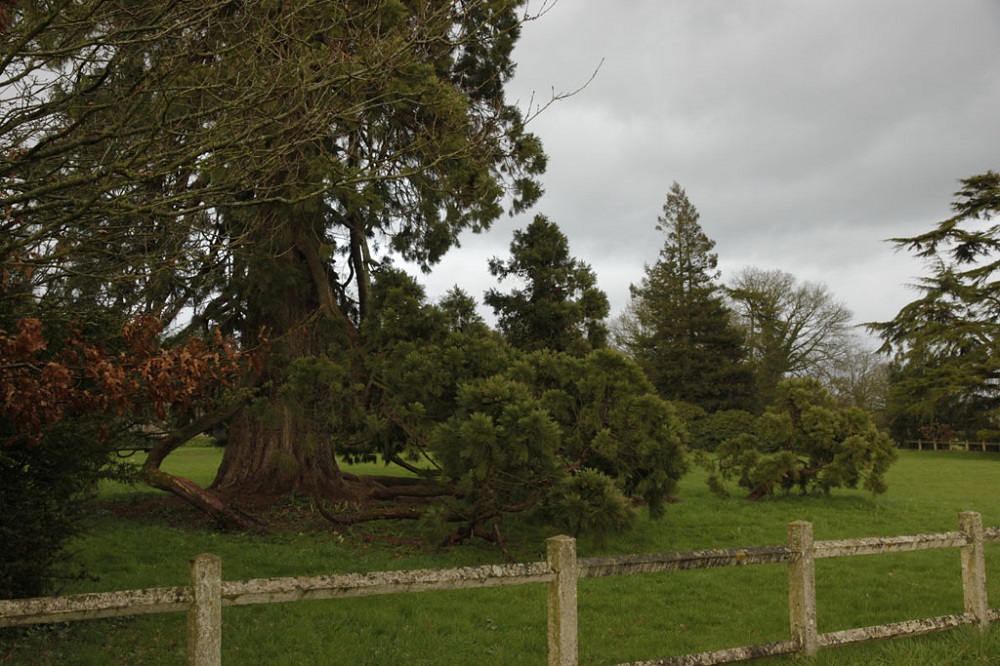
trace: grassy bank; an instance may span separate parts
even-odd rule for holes
[[[224,610],[224,662],[230,664],[469,664],[543,664],[545,660],[545,591],[543,585],[492,590],[445,592],[257,606]],[[471,565],[502,561],[494,546],[475,542],[447,550],[385,543],[383,536],[420,537],[417,525],[371,525],[356,529],[254,536],[218,533],[188,508],[158,502],[155,492],[108,484],[88,535],[75,546],[98,579],[75,585],[68,593],[185,584],[188,559],[203,551],[220,555],[226,579]],[[784,542],[786,525],[791,520],[813,521],[817,540],[954,531],[960,510],[979,510],[988,526],[1000,525],[1000,455],[975,453],[905,452],[889,476],[890,493],[877,499],[860,492],[840,492],[830,497],[783,497],[755,503],[712,496],[696,472],[685,478],[679,493],[683,501],[669,507],[666,519],[654,523],[643,517],[635,531],[602,548],[583,540],[578,547],[582,556],[777,544]],[[765,566],[580,581],[581,664],[610,664],[783,639],[788,635],[784,566]],[[822,560],[816,564],[820,632],[962,611],[960,564],[957,550]],[[181,614],[61,625],[0,633],[0,664],[183,664],[184,618]],[[984,638],[964,629],[935,635],[823,651],[816,664],[1000,664],[1000,640],[995,629]],[[220,452],[210,448],[188,448],[172,458],[168,469],[206,483],[211,479]],[[505,527],[517,560],[544,560],[544,540],[552,531],[511,521]],[[1000,597],[1000,548],[992,545],[987,551],[991,598]],[[309,511],[307,504],[288,503],[288,512]],[[754,663],[788,664],[787,658]]]

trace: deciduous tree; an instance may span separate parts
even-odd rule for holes
[[[158,339],[159,323],[150,319],[131,320],[117,336],[102,333],[109,342],[121,341],[118,350],[88,340],[84,325],[60,328],[58,322],[48,328],[37,318],[21,318],[8,330],[0,326],[0,496],[3,508],[0,517],[0,598],[40,595],[50,590],[55,578],[66,573],[67,543],[78,529],[79,501],[92,491],[97,481],[117,471],[108,461],[113,449],[148,445],[142,435],[152,428],[162,441],[186,441],[185,423],[192,423],[191,412],[235,400],[235,388],[247,368],[235,346],[220,337],[208,340],[192,339],[183,345],[163,348]],[[246,517],[219,506],[211,506],[212,512],[232,525],[249,526]],[[190,492],[188,480],[165,474],[161,487]],[[189,494],[193,502],[205,501],[198,493]],[[0,325],[9,326],[9,317]]]
[[[820,379],[841,405],[860,407],[869,411],[880,425],[885,425],[885,413],[889,391],[890,363],[887,356],[863,345],[860,341],[856,341],[846,353],[831,365],[827,374]]]
[[[794,276],[779,270],[765,270],[749,266],[736,275],[727,290],[735,311],[744,330],[746,343],[754,367],[758,410],[774,401],[777,384],[787,376],[827,376],[835,363],[846,355],[852,348],[849,324],[852,314],[845,306],[836,301],[825,285],[806,282],[798,283]]]

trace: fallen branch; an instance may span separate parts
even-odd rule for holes
[[[209,516],[225,529],[234,529],[264,532],[269,531],[268,526],[252,516],[234,507],[229,506],[213,493],[202,488],[188,479],[167,473],[155,467],[144,467],[142,473],[143,479],[151,486],[174,494]]]

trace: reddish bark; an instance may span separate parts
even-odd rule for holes
[[[252,285],[259,281],[268,289],[253,296],[253,320],[246,323],[249,329],[274,331],[274,336],[261,374],[266,385],[259,402],[240,411],[230,422],[225,454],[212,488],[232,495],[247,496],[260,495],[277,496],[295,492],[310,496],[341,498],[356,492],[344,478],[337,462],[335,445],[329,433],[329,406],[320,395],[302,398],[310,405],[296,404],[280,394],[287,380],[289,368],[296,360],[323,355],[331,344],[354,344],[354,327],[338,306],[316,246],[318,242],[308,231],[308,220],[301,220],[303,227],[297,230],[287,223],[291,212],[283,208],[261,213],[259,232],[262,246],[272,248],[273,263],[265,274],[249,274],[248,279]],[[281,275],[281,281],[275,281],[273,275]]]
[[[294,491],[305,495],[335,498],[345,494],[345,481],[338,464],[333,443],[314,432],[293,417],[289,407],[278,404],[273,408],[282,415],[279,424],[268,423],[252,409],[245,409],[235,417],[230,426],[228,443],[213,488],[241,495],[284,495]]]

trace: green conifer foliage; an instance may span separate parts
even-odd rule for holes
[[[892,241],[926,260],[929,274],[915,285],[922,295],[902,308],[893,320],[869,326],[884,340],[883,351],[894,355],[888,410],[896,436],[913,439],[920,437],[921,429],[945,427],[973,440],[980,432],[991,437],[995,436],[1000,398],[1000,357],[995,353],[1000,337],[1000,229],[995,220],[1000,213],[1000,174],[992,171],[962,180],[952,207],[955,214],[924,234]]]
[[[490,273],[501,280],[514,277],[525,285],[507,294],[493,288],[486,293],[484,300],[496,312],[498,327],[512,345],[524,350],[548,349],[578,355],[606,346],[608,334],[604,321],[609,311],[608,298],[597,286],[596,276],[589,266],[570,256],[568,240],[556,224],[539,215],[527,228],[515,232],[510,246],[511,258],[506,261],[495,258],[490,261]]]
[[[712,252],[715,244],[704,232],[699,223],[699,213],[676,181],[672,186],[657,227],[666,237],[657,262],[646,266],[645,276],[639,284],[631,287],[633,302],[632,312],[635,320],[623,345],[643,367],[656,388],[664,398],[692,403],[709,411],[745,407],[749,401],[750,375],[745,359],[742,334],[733,322],[733,313],[726,307],[721,286],[718,282],[717,255]]]
[[[897,456],[895,445],[887,435],[878,429],[869,413],[858,407],[841,408],[817,380],[806,378],[787,379],[779,384],[776,401],[757,421],[754,431],[742,433],[724,442],[718,447],[714,461],[703,455],[701,462],[712,470],[708,485],[721,494],[727,493],[722,481],[733,480],[748,491],[751,500],[798,488],[803,492],[818,491],[828,493],[835,488],[862,488],[878,495],[887,491],[885,475]]]

